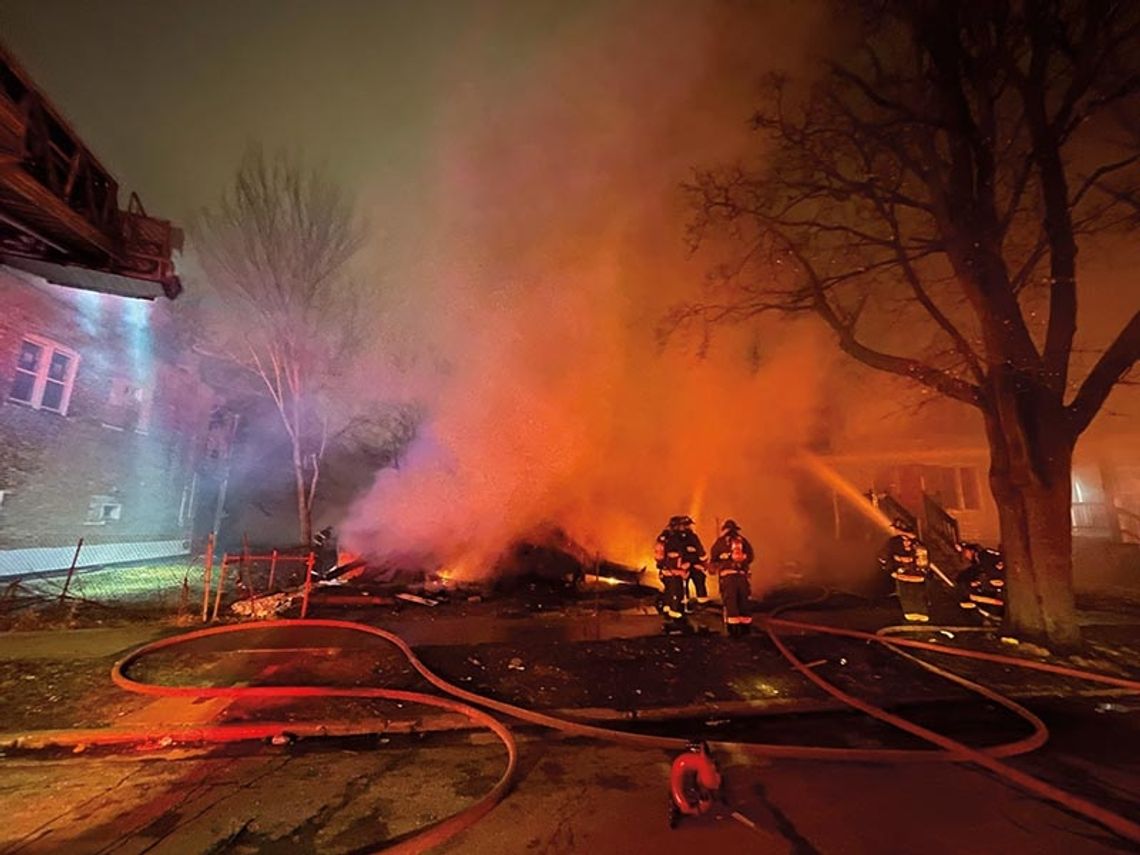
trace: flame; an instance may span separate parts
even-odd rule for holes
[[[618,586],[626,584],[631,584],[622,580],[604,576],[588,574],[585,578],[588,580],[592,579],[593,581],[610,586]]]

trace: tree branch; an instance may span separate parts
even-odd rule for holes
[[[811,263],[796,246],[782,237],[790,254],[795,257],[806,277],[813,295],[816,310],[837,335],[841,349],[858,360],[871,367],[906,377],[950,397],[977,407],[983,407],[983,398],[980,388],[948,373],[915,359],[894,355],[866,346],[857,339],[852,322],[844,319],[837,313],[828,300],[826,288]]]
[[[1078,436],[1088,427],[1116,384],[1122,380],[1140,357],[1140,310],[1132,317],[1090,372],[1073,400],[1066,409],[1074,438]]]

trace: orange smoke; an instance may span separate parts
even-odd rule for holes
[[[732,67],[753,49],[746,32],[728,45],[722,23],[686,2],[626,13],[653,18],[654,39],[642,38],[646,21],[628,19],[567,51],[553,50],[522,79],[512,79],[509,98],[467,65],[436,156],[431,275],[408,299],[421,309],[413,324],[427,358],[403,381],[430,415],[402,468],[385,471],[353,509],[344,534],[356,550],[391,558],[425,558],[456,577],[481,576],[510,543],[555,525],[590,553],[633,566],[650,565],[653,540],[670,515],[689,512],[707,545],[726,516],[735,517],[758,547],[760,565],[797,559],[807,532],[796,505],[796,452],[816,426],[830,350],[814,326],[775,320],[722,330],[703,355],[692,340],[675,342],[662,352],[654,338],[659,319],[672,303],[700,289],[709,261],[688,256],[683,240],[686,212],[678,186],[692,165],[720,157],[748,136],[742,113],[754,77],[717,88],[719,103],[706,85],[718,62]]]

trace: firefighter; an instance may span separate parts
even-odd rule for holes
[[[961,608],[975,609],[986,619],[1000,621],[1004,616],[1005,586],[1004,561],[1000,551],[987,548],[975,543],[963,542],[956,547],[967,565],[955,579],[959,591]]]
[[[678,517],[678,530],[683,549],[684,565],[687,572],[687,580],[684,587],[686,611],[693,611],[693,600],[688,589],[690,580],[695,593],[696,605],[705,605],[710,601],[707,588],[707,579],[705,571],[706,553],[700,538],[692,528],[694,521],[689,515]]]
[[[322,577],[338,567],[338,552],[337,541],[332,526],[327,526],[313,536],[313,547],[315,554],[314,577]]]
[[[655,562],[664,585],[664,594],[660,602],[660,610],[665,621],[664,628],[665,632],[686,632],[691,629],[685,616],[684,603],[688,572],[684,562],[685,544],[681,536],[682,517],[676,516],[670,519],[667,525],[658,536],[655,543]]]
[[[754,550],[747,538],[741,533],[739,525],[733,519],[727,519],[722,526],[720,536],[711,547],[710,570],[718,576],[726,633],[733,638],[749,634],[752,620],[749,611],[750,585],[750,566],[754,558]]]
[[[910,622],[929,622],[926,584],[929,562],[925,547],[921,546],[911,523],[900,518],[894,521],[892,528],[895,533],[888,541],[885,558],[882,562],[894,580],[896,591],[905,619]]]

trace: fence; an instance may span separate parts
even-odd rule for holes
[[[4,551],[0,576],[0,623],[4,626],[35,626],[37,616],[53,622],[57,612],[63,609],[72,621],[99,622],[146,614],[170,615],[186,610],[191,599],[192,579],[198,577],[201,560],[190,553],[188,544],[177,540],[157,550],[154,543],[90,544],[79,537],[72,546],[47,549]]]
[[[307,549],[297,548],[254,554],[246,545],[238,552],[216,552],[212,534],[201,552],[192,554],[187,543],[175,551],[182,554],[155,556],[154,544],[88,544],[80,537],[72,547],[51,549],[50,570],[42,570],[47,550],[38,550],[36,557],[22,565],[12,558],[16,550],[6,553],[9,559],[0,576],[0,628],[35,627],[38,618],[52,624],[62,611],[70,622],[79,624],[129,618],[179,617],[188,620],[210,621],[229,616],[234,603],[285,593],[300,603],[303,614],[307,613],[316,555]]]
[[[229,597],[235,602],[245,601],[249,607],[238,611],[250,617],[262,616],[298,596],[301,600],[301,618],[307,615],[312,586],[316,555],[312,550],[297,549],[287,550],[274,549],[269,554],[253,554],[245,544],[239,553],[222,553],[218,558],[216,572],[212,535],[208,544],[202,571],[201,621],[206,622],[216,620],[223,614],[222,605]],[[227,583],[232,589],[227,593]]]

